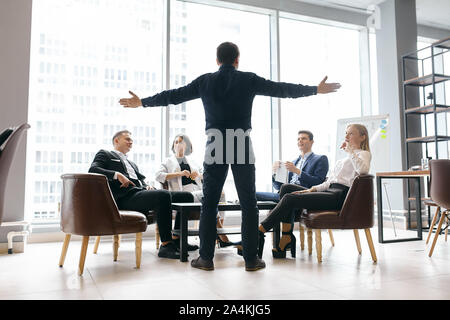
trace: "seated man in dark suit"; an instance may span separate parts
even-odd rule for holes
[[[169,192],[166,190],[157,190],[150,186],[148,186],[144,180],[145,176],[140,173],[136,164],[127,159],[126,155],[132,148],[133,141],[130,136],[131,134],[127,129],[116,133],[113,138],[114,151],[100,150],[96,155],[88,172],[102,174],[106,176],[113,196],[119,209],[137,211],[147,215],[150,210],[156,211],[157,215],[157,223],[159,230],[162,243],[158,253],[159,257],[179,259],[179,239],[172,239],[172,217],[171,202],[193,202],[193,197],[191,193],[187,192]],[[190,246],[189,250],[196,250],[199,246]]]
[[[328,160],[325,155],[317,155],[312,152],[312,146],[314,142],[312,132],[305,130],[299,130],[298,135],[297,144],[300,151],[300,156],[292,162],[286,162],[283,164],[278,161],[274,162],[273,169],[272,182],[273,186],[278,192],[274,193],[270,192],[257,192],[256,195],[258,201],[272,201],[279,202],[279,191],[283,183],[275,181],[275,172],[281,165],[285,165],[289,173],[287,183],[299,185],[307,189],[313,186],[324,182],[329,168]]]

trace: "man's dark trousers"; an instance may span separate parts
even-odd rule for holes
[[[255,184],[255,168],[254,164],[231,164],[234,181],[241,207],[242,213],[241,232],[242,236],[243,256],[246,261],[257,258],[258,234],[258,224],[259,212],[257,206]],[[216,224],[217,208],[222,190],[225,182],[230,164],[208,164],[204,163],[203,188],[203,197],[199,231],[200,233],[200,255],[203,259],[212,260],[214,256],[214,249],[217,232]]]

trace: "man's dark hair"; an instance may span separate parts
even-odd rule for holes
[[[311,140],[313,140],[313,135],[311,131],[305,130],[301,130],[298,132],[298,136],[300,134],[307,134],[309,136],[309,140],[313,141]]]
[[[233,43],[229,42],[225,42],[220,44],[217,48],[217,58],[219,63],[224,64],[233,64],[235,61],[239,56],[240,55],[238,46]]]
[[[116,138],[123,134],[127,133],[131,135],[131,132],[127,130],[123,130],[116,132],[113,137],[112,140],[113,146],[114,144],[114,142],[115,138]]]

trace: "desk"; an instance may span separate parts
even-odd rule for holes
[[[180,261],[185,262],[187,261],[187,236],[195,236],[199,234],[197,230],[188,230],[188,219],[192,211],[197,211],[201,210],[201,203],[172,203],[172,210],[175,210],[180,216],[180,229],[175,229],[173,233],[180,236]],[[218,211],[240,211],[241,209],[240,204],[230,204],[218,204]],[[274,202],[257,202],[257,206],[259,210],[270,210],[274,208],[278,204]],[[240,234],[241,232],[240,228],[222,228],[217,230],[217,234]],[[279,226],[278,228],[274,228],[277,233],[279,234]]]
[[[376,173],[377,193],[377,200],[378,222],[378,229],[379,243],[383,243],[402,242],[407,241],[422,240],[422,228],[421,205],[421,194],[420,179],[430,175],[429,170],[423,170],[419,171],[410,171],[388,172],[382,172]],[[417,220],[417,237],[413,238],[409,238],[389,240],[384,240],[383,233],[383,220],[382,197],[382,179],[414,179],[415,183],[416,214]]]

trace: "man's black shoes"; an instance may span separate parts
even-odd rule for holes
[[[188,243],[187,247],[187,251],[194,251],[200,248],[196,245],[192,245]],[[176,239],[172,239],[173,243],[174,243],[178,250],[180,250],[180,238]]]
[[[162,244],[160,247],[158,253],[158,257],[163,258],[176,259],[180,259],[180,254],[176,246],[173,242],[169,242],[169,243],[163,246]]]
[[[202,270],[210,271],[214,270],[214,264],[212,260],[209,260],[203,259],[200,257],[198,257],[198,258],[191,261],[191,266]]]
[[[265,264],[264,260],[263,260],[259,258],[257,258],[247,261],[245,261],[245,270],[248,271],[257,271],[257,270],[265,268],[266,265]]]

